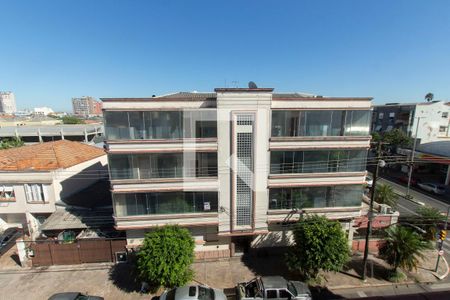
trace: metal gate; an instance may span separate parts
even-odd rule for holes
[[[126,240],[124,239],[117,240],[99,239],[94,239],[90,240],[79,240],[73,243],[67,244],[63,244],[53,241],[44,241],[32,242],[29,248],[33,251],[32,260],[32,266],[66,265],[86,263],[107,262],[115,262],[116,257],[115,253],[126,251]]]

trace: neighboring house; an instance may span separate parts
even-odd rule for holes
[[[450,122],[450,103],[442,101],[430,101],[432,102],[414,103],[388,103],[384,105],[377,105],[373,107],[372,132],[388,132],[395,128],[400,129],[412,138],[416,137],[421,144],[426,143],[439,141],[450,140],[450,134],[449,130]]]
[[[57,202],[68,197],[92,184],[105,176],[107,168],[107,159],[103,149],[73,141],[61,140],[60,141],[50,142],[5,150],[0,150],[0,188],[1,192],[0,203],[0,227],[7,227],[18,226],[28,230],[32,237],[38,235],[39,227],[51,213],[55,211]]]
[[[370,139],[371,98],[324,97],[293,93],[285,94],[273,93],[273,88],[217,88],[214,93],[180,93],[148,98],[102,98],[116,228],[127,232],[128,247],[137,247],[142,243],[145,232],[164,224],[178,224],[189,229],[195,238],[197,257],[215,257],[240,254],[252,248],[288,245],[291,240],[290,224],[297,221],[303,214],[320,214],[340,221],[352,241],[354,219],[361,216],[362,198],[366,172],[365,168]]]

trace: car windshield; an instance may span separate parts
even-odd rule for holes
[[[287,285],[288,290],[294,295],[297,295],[297,291],[294,286],[291,282],[288,282]]]
[[[198,299],[201,300],[214,300],[214,293],[213,289],[209,288],[204,288],[206,287],[199,286],[199,290]]]
[[[166,300],[175,300],[175,295],[176,289],[171,289],[173,290],[168,291],[166,295]]]

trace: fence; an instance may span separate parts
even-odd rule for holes
[[[32,242],[29,246],[30,254],[33,266],[67,265],[87,263],[110,262],[116,262],[116,252],[126,252],[126,239],[90,239],[88,240],[79,240],[69,244],[61,244],[56,241],[38,241]]]

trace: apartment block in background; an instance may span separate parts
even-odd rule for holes
[[[343,98],[314,96],[295,93],[274,93],[272,88],[218,88],[212,93],[181,93],[149,98],[102,98],[116,229],[126,231],[128,247],[138,247],[142,242],[145,233],[155,227],[170,224],[178,224],[189,229],[195,238],[197,257],[215,257],[237,255],[254,248],[285,246],[292,242],[291,225],[305,214],[318,214],[340,221],[352,241],[354,219],[361,215],[362,200],[366,171],[366,156],[370,141],[371,98]]]
[[[34,238],[39,232],[39,227],[51,213],[55,212],[57,205],[64,199],[91,185],[100,179],[105,177],[107,170],[107,159],[103,149],[81,143],[65,140],[60,140],[5,150],[0,150],[0,227],[22,227]]]
[[[97,116],[102,114],[102,104],[94,98],[89,96],[84,96],[82,97],[76,98],[72,98],[73,113],[76,115],[81,116],[87,117],[88,116]]]
[[[1,92],[0,90],[0,113],[7,114],[13,114],[17,111],[16,106],[15,95],[11,92]]]
[[[432,102],[410,103],[388,103],[384,105],[377,105],[373,107],[372,132],[388,132],[395,128],[400,129],[412,138],[417,137],[420,144],[450,140],[450,103],[443,101],[430,101]]]

